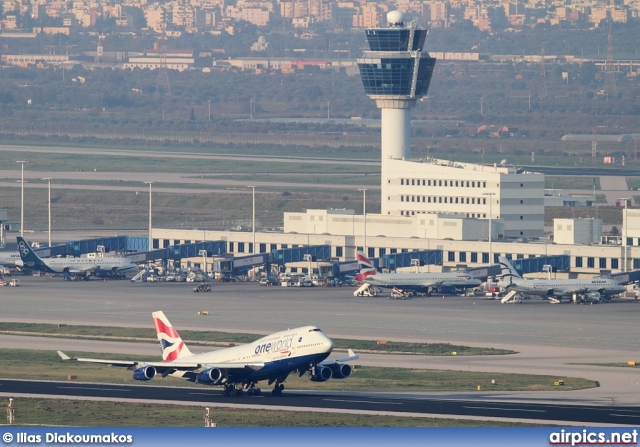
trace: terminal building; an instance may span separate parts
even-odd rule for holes
[[[604,270],[623,270],[640,269],[640,229],[640,210],[635,215],[629,209],[629,225],[625,216],[625,237],[599,243],[602,230],[601,221],[562,221],[553,226],[558,241],[544,235],[545,178],[542,173],[524,172],[505,163],[489,166],[429,158],[420,160],[411,159],[410,110],[419,98],[427,94],[436,61],[423,48],[427,32],[406,21],[402,13],[393,11],[387,15],[388,27],[366,30],[369,49],[358,61],[365,91],[381,110],[381,214],[358,214],[353,210],[338,209],[285,213],[282,232],[219,231],[152,229],[153,248],[163,248],[173,244],[200,241],[224,241],[228,252],[239,256],[291,248],[322,245],[331,246],[330,258],[340,261],[354,260],[357,250],[365,250],[370,258],[405,252],[442,250],[442,269],[447,270],[462,264],[473,267],[495,263],[500,254],[515,259],[550,256],[568,256],[572,274],[597,274]]]

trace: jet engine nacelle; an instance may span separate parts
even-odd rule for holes
[[[332,372],[332,378],[337,379],[342,379],[350,377],[353,371],[351,365],[341,363],[337,363],[329,366]]]
[[[587,300],[590,301],[596,302],[600,301],[601,297],[601,293],[599,292],[588,292],[586,296]]]
[[[133,380],[146,381],[152,380],[156,374],[156,368],[152,366],[145,366],[135,370],[133,374]]]
[[[314,382],[324,382],[331,379],[333,374],[332,373],[332,369],[328,367],[324,366],[317,366],[312,368],[311,372],[309,376],[309,379]]]
[[[211,368],[200,372],[197,376],[197,383],[208,384],[213,385],[218,384],[223,380],[223,374],[221,370],[217,368]]]

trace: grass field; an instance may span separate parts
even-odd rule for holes
[[[265,410],[242,408],[216,408],[209,405],[196,406],[192,405],[168,405],[145,403],[127,403],[107,401],[19,398],[13,402],[16,409],[16,424],[22,425],[71,426],[84,426],[175,427],[198,427],[204,425],[205,406],[210,407],[212,421],[219,427],[445,427],[474,427],[519,426],[528,425],[506,422],[487,422],[474,420],[407,417],[399,417],[387,415],[368,415],[360,414]]]
[[[98,326],[62,325],[7,322],[0,322],[0,333],[19,335],[41,335],[71,338],[76,338],[129,341],[156,342],[155,330],[148,328],[129,328]],[[458,356],[471,355],[498,355],[513,354],[514,351],[501,349],[461,346],[444,343],[417,343],[397,342],[386,340],[386,344],[378,344],[376,340],[357,340],[333,339],[335,349],[344,350],[349,348],[363,352],[432,355],[451,355],[454,351]],[[192,344],[196,343],[214,346],[227,346],[253,342],[263,336],[256,334],[219,332],[215,331],[191,331],[185,330],[180,333],[186,343]]]

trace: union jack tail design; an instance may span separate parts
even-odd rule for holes
[[[363,252],[359,251],[357,253],[357,260],[360,267],[360,272],[355,277],[356,280],[361,281],[365,280],[366,277],[376,275],[377,271],[375,267],[371,261],[367,258]]]
[[[162,311],[152,312],[155,327],[160,344],[162,353],[163,361],[167,362],[171,362],[183,357],[191,356],[192,354],[170,322]]]

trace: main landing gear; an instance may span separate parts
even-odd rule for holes
[[[283,391],[285,387],[284,384],[280,383],[276,383],[274,388],[272,391],[272,396],[281,396]]]
[[[224,385],[223,396],[227,397],[231,397],[240,396],[246,393],[249,396],[257,396],[261,394],[260,388],[256,388],[254,382],[249,384],[244,384],[243,388],[240,388],[235,385],[231,384]]]

